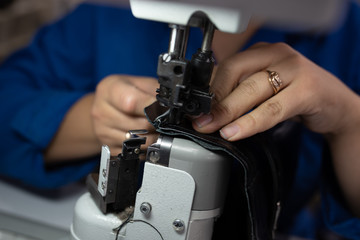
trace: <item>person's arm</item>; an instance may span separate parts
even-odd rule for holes
[[[98,140],[93,129],[93,122],[91,112],[94,100],[94,93],[90,93],[79,99],[69,110],[68,110],[57,132],[49,145],[44,152],[44,159],[46,163],[51,163],[59,161],[71,161],[74,159],[79,159],[99,154],[101,150],[101,144]]]
[[[93,43],[96,25],[91,24],[96,10],[94,6],[85,5],[78,8],[68,16],[53,24],[43,28],[38,32],[29,46],[19,51],[6,60],[0,67],[0,111],[3,115],[0,119],[0,131],[2,135],[0,142],[0,150],[2,154],[0,165],[0,174],[26,183],[33,186],[50,188],[55,187],[78,180],[94,168],[95,164],[92,157],[80,164],[75,161],[71,164],[58,165],[50,170],[45,162],[43,153],[55,135],[68,110],[80,99],[88,93],[94,91],[96,83],[94,69],[89,67],[94,65],[95,56]]]
[[[335,174],[338,180],[341,189],[350,207],[358,218],[360,215],[360,149],[359,145],[360,139],[360,110],[360,103],[359,96],[353,96],[353,100],[351,106],[352,108],[345,115],[354,115],[351,117],[343,116],[349,120],[342,128],[335,132],[327,135],[327,139],[329,143]]]

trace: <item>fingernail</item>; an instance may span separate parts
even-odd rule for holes
[[[220,130],[220,135],[225,139],[229,139],[231,138],[239,132],[240,130],[239,126],[235,124],[231,125],[225,127]]]
[[[211,122],[212,122],[213,118],[213,115],[211,114],[205,114],[207,115],[202,115],[202,116],[196,119],[195,120],[196,125],[200,128],[204,127],[205,126]]]

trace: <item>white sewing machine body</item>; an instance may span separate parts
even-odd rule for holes
[[[179,240],[188,240],[192,239],[211,240],[214,220],[221,214],[228,182],[231,163],[221,155],[207,150],[191,141],[178,138],[171,138],[167,137],[157,142],[168,147],[169,152],[168,167],[157,163],[161,159],[154,157],[151,162],[145,162],[143,181],[141,188],[137,193],[133,216],[131,220],[114,213],[105,214],[100,211],[89,193],[83,195],[76,204],[73,223],[71,228],[72,240],[108,239],[115,240],[137,239],[156,240],[164,239]]]

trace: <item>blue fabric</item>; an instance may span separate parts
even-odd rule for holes
[[[156,77],[157,59],[159,54],[167,50],[169,31],[167,24],[135,19],[128,10],[83,4],[64,19],[40,30],[29,46],[13,55],[0,66],[0,113],[0,131],[2,135],[0,146],[1,157],[0,166],[0,174],[40,188],[54,188],[77,180],[85,176],[97,165],[98,161],[93,159],[75,164],[62,166],[51,170],[44,166],[42,153],[53,137],[69,107],[85,94],[93,91],[100,80],[110,74],[124,74],[150,76]],[[323,138],[303,128],[301,133],[299,155],[296,159],[295,177],[294,184],[286,196],[286,201],[290,203],[284,209],[282,214],[287,224],[282,230],[305,237],[314,238],[319,227],[325,227],[351,239],[360,239],[360,221],[349,212],[334,181],[335,177],[331,173],[331,168],[321,168],[330,164],[330,157],[323,158]],[[352,3],[344,24],[337,30],[328,34],[302,34],[294,32],[277,31],[269,28],[261,29],[252,39],[249,45],[259,41],[276,42],[281,41],[286,42],[310,59],[340,78],[350,87],[359,93],[360,89],[360,7]],[[305,206],[315,193],[321,191],[323,213],[309,211]],[[188,58],[201,44],[201,31],[192,29],[189,41]]]

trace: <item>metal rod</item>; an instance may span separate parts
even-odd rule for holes
[[[187,44],[189,32],[189,27],[185,26],[177,25],[173,24],[168,27],[172,28],[170,37],[168,53],[172,58],[175,58],[180,59],[185,58],[185,56]]]
[[[215,28],[214,23],[213,25],[211,21],[207,21],[205,24],[204,31],[204,35],[201,50],[202,52],[206,52],[211,51],[211,47],[214,34]]]

